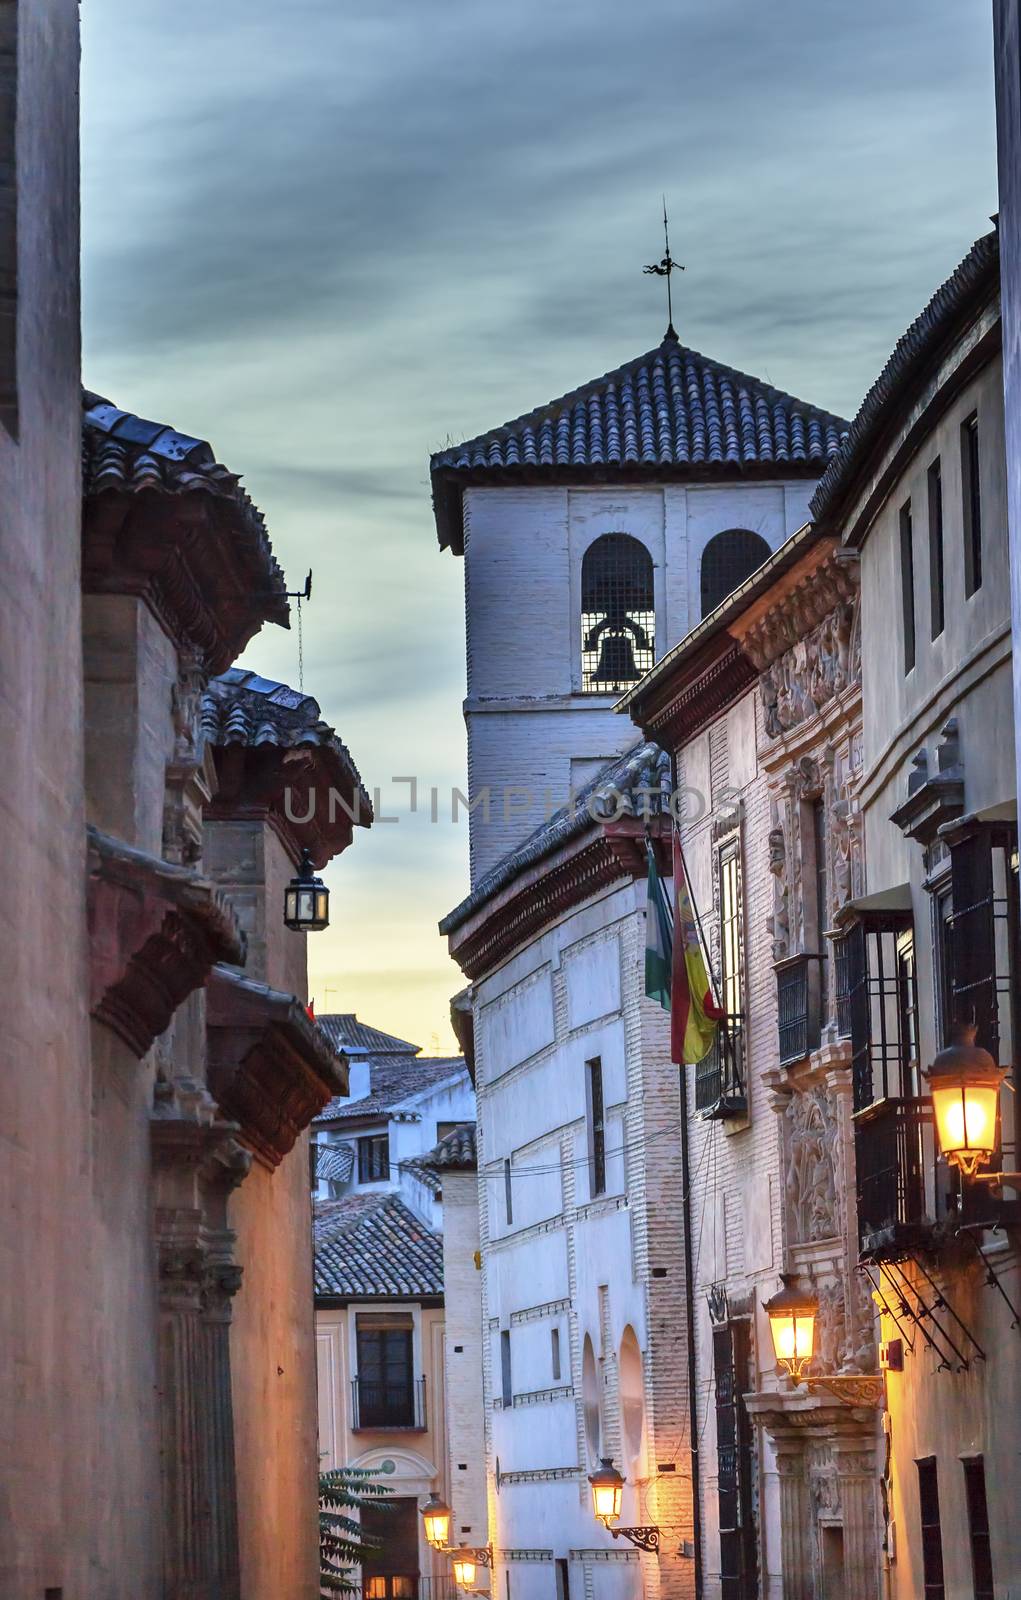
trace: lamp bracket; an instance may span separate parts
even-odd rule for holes
[[[647,1552],[658,1553],[660,1546],[660,1530],[658,1526],[652,1525],[641,1525],[630,1527],[611,1527],[609,1530],[615,1540],[620,1537],[624,1537],[634,1546]]]
[[[864,1408],[877,1409],[882,1407],[885,1394],[885,1383],[882,1375],[848,1374],[835,1374],[828,1376],[807,1378],[803,1380],[808,1393],[823,1391],[834,1397],[842,1404],[854,1409]]]
[[[441,1554],[452,1557],[456,1556],[469,1557],[473,1560],[476,1566],[488,1569],[493,1567],[494,1558],[492,1544],[485,1547],[476,1547],[443,1545],[436,1547]]]

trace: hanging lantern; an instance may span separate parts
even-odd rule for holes
[[[602,1458],[600,1467],[593,1473],[589,1475],[589,1481],[592,1488],[594,1516],[608,1529],[619,1519],[621,1512],[623,1487],[626,1481],[613,1465],[612,1458]]]
[[[452,1556],[452,1565],[455,1584],[468,1592],[475,1592],[477,1577],[477,1563],[474,1551],[466,1547],[460,1547]]]
[[[316,873],[307,847],[303,852],[296,876],[288,883],[285,893],[284,923],[292,931],[321,931],[329,926],[329,891]]]
[[[789,1275],[781,1274],[783,1288],[763,1305],[767,1315],[778,1369],[799,1382],[813,1355],[815,1322],[818,1309],[818,1299],[814,1294],[801,1292],[793,1288]]]
[[[445,1549],[448,1545],[452,1512],[450,1508],[434,1490],[427,1502],[421,1509],[421,1514],[424,1520],[425,1534],[428,1543],[435,1549]]]
[[[925,1076],[931,1091],[940,1152],[949,1165],[958,1169],[966,1178],[974,1178],[978,1168],[989,1163],[997,1148],[999,1091],[1006,1074],[997,1064],[989,1052],[975,1044],[976,1027],[972,1024],[954,1023],[950,1045],[938,1053]]]

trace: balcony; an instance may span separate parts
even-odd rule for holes
[[[717,1028],[713,1045],[708,1054],[695,1066],[695,1108],[705,1120],[720,1120],[747,1116],[747,1099],[744,1070],[744,1019],[742,1015],[731,1015]]]
[[[803,953],[776,965],[778,1042],[780,1066],[791,1066],[805,1059],[820,1044],[822,961],[818,956]]]
[[[931,1101],[927,1098],[882,1099],[854,1116],[859,1242],[862,1255],[875,1257],[894,1253],[926,1241],[931,1230],[932,1212],[927,1203],[927,1171],[933,1168],[932,1117]]]
[[[426,1393],[425,1377],[415,1380],[409,1377],[392,1381],[381,1381],[357,1376],[351,1380],[352,1400],[352,1431],[425,1431],[427,1426]]]

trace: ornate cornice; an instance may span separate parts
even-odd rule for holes
[[[326,744],[286,749],[267,744],[256,746],[229,745],[213,747],[218,789],[204,813],[205,820],[260,820],[270,826],[296,861],[307,847],[315,868],[320,869],[350,845],[356,822],[365,827],[372,823],[372,805],[353,771]]]
[[[82,586],[85,593],[135,595],[147,604],[179,649],[199,654],[209,675],[224,671],[267,620],[288,626],[288,609],[282,574],[266,552],[264,532],[260,535],[243,505],[199,489],[185,496],[166,494],[152,488],[131,492],[109,488],[86,496],[83,509]]]
[[[667,680],[658,704],[643,715],[642,726],[647,735],[668,750],[676,750],[736,700],[757,678],[756,668],[740,647],[727,633],[714,641],[714,650],[710,657]]]
[[[239,1124],[240,1136],[263,1166],[274,1169],[293,1147],[299,1135],[333,1097],[347,1093],[347,1074],[326,1035],[295,996],[266,987],[224,967],[215,967],[207,985],[208,1076],[210,1088],[222,1110]]]
[[[858,591],[857,564],[836,554],[836,540],[826,540],[813,547],[810,556],[774,585],[759,605],[754,605],[731,622],[728,630],[760,673],[797,644],[839,606],[854,601]]]
[[[450,952],[468,978],[474,980],[496,967],[510,952],[567,911],[615,882],[643,877],[647,870],[644,824],[636,818],[624,817],[616,821],[594,824],[567,853],[554,858],[545,869],[536,871],[520,889],[510,888],[450,937]],[[649,828],[657,842],[666,836],[667,823],[661,816],[652,817]]]
[[[90,827],[87,831],[88,921],[90,944],[90,1011],[112,1030],[140,1058],[169,1024],[174,1013],[190,993],[201,986],[217,961],[243,962],[246,940],[227,899],[212,883],[187,868],[170,864]]]

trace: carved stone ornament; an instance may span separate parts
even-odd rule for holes
[[[347,1093],[347,1074],[324,1033],[295,996],[268,988],[224,967],[215,968],[207,984],[207,1024],[209,1085],[219,1104],[240,1126],[241,1136],[263,1166],[275,1168],[294,1145],[297,1138],[334,1095]]]
[[[193,865],[201,858],[203,814],[216,791],[217,781],[213,754],[203,739],[200,720],[200,709],[207,676],[202,658],[194,652],[185,652],[181,657],[178,677],[171,691],[171,719],[174,732],[174,750],[165,770],[165,794],[163,828],[163,854],[167,860],[180,865]]]
[[[857,631],[854,606],[846,600],[826,616],[822,622],[770,663],[763,672],[760,681],[766,733],[771,738],[779,737],[818,714],[829,701],[860,680],[860,651],[854,642]]]
[[[93,1016],[108,1025],[139,1058],[167,1028],[177,1007],[204,981],[216,961],[243,962],[246,941],[227,899],[211,882],[184,868],[164,861],[88,827],[88,922],[90,945],[90,1008]]]
[[[785,1184],[792,1243],[805,1243],[834,1238],[840,1232],[835,1177],[835,1148],[837,1129],[824,1090],[814,1089],[794,1092],[784,1115],[787,1125],[786,1145],[788,1154]]]

